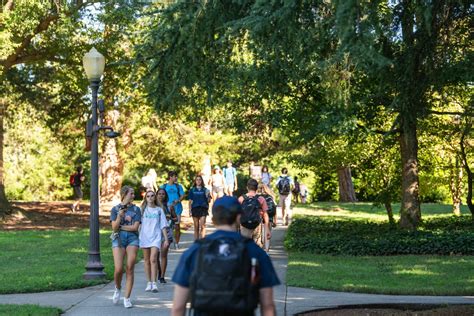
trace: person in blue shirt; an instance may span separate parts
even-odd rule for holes
[[[121,203],[113,207],[111,211],[110,220],[113,232],[111,236],[112,242],[114,265],[115,269],[114,272],[115,290],[112,299],[114,304],[118,303],[120,299],[122,283],[124,257],[127,256],[126,265],[126,287],[124,297],[124,307],[127,308],[133,307],[130,298],[134,280],[134,268],[139,245],[139,238],[138,231],[142,220],[141,213],[141,209],[137,206],[133,204],[134,198],[134,189],[129,186],[125,186],[120,189]]]
[[[236,174],[237,176],[237,172],[236,169],[232,166],[232,162],[228,160],[227,165],[224,169],[223,167],[223,172],[226,184],[225,189],[225,194],[231,196],[233,195],[233,192],[237,190],[238,186],[237,179]]]
[[[176,171],[168,171],[168,182],[161,186],[167,193],[168,197],[168,207],[173,208],[178,218],[175,224],[175,231],[174,229],[175,237],[175,249],[179,249],[179,243],[181,234],[180,229],[181,215],[183,211],[183,207],[181,202],[185,197],[184,190],[182,186],[177,183],[178,176]]]
[[[204,185],[204,181],[202,175],[198,175],[195,177],[194,186],[190,190],[188,194],[190,216],[192,216],[194,225],[194,239],[196,240],[202,238],[206,235],[206,216],[208,216],[209,203],[210,199],[210,192]]]
[[[259,277],[256,285],[258,289],[258,299],[261,310],[261,315],[268,316],[275,315],[275,306],[273,294],[273,287],[280,284],[280,283],[270,258],[265,251],[256,245],[253,241],[249,240],[245,244],[250,258],[257,260],[259,268]],[[184,316],[186,311],[186,303],[190,294],[191,277],[198,260],[199,249],[203,243],[195,242],[190,248],[183,253],[176,268],[172,279],[175,284],[172,312],[172,316]],[[217,230],[213,233],[207,236],[204,240],[229,239],[233,239],[238,240],[244,238],[236,230],[237,225],[240,221],[240,215],[242,211],[241,205],[235,197],[225,196],[216,200],[212,208],[213,222]],[[223,311],[212,313],[194,310],[194,315],[205,316],[222,315]],[[254,310],[246,314],[240,313],[234,315],[247,316],[254,315]],[[225,316],[235,316],[229,312],[225,312]]]

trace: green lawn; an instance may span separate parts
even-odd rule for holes
[[[358,292],[367,293],[434,295],[474,295],[474,256],[440,256],[418,255],[374,256],[346,256],[316,255],[308,252],[290,251],[287,278],[287,285],[326,290]],[[298,205],[293,210],[293,215],[332,216],[357,220],[361,219],[373,221],[388,221],[384,207],[375,207],[370,203],[349,203],[323,202],[306,205]],[[451,205],[431,204],[422,204],[422,218],[452,216]],[[398,221],[399,204],[394,204],[393,208]],[[462,206],[462,213],[466,215],[470,214],[468,207]]]
[[[293,210],[294,214],[308,215],[329,216],[359,218],[384,221],[389,219],[384,206],[375,206],[369,202],[346,203],[332,202],[316,202],[318,203],[304,204],[298,204]],[[425,203],[421,205],[422,217],[425,218],[429,217],[446,216],[452,215],[452,206],[447,204]],[[395,202],[392,206],[395,220],[399,220],[399,214],[400,204]],[[465,205],[461,205],[461,213],[464,215],[470,215],[469,208]]]
[[[11,316],[9,315],[22,316],[29,316],[33,315],[38,316],[53,316],[60,315],[63,311],[59,309],[54,307],[44,307],[36,305],[13,305],[7,304],[9,305],[0,305],[0,315],[6,315]]]
[[[423,256],[419,255],[367,257],[315,255],[307,253],[295,252],[289,254],[289,262],[287,276],[287,284],[293,286],[327,290],[369,293],[427,295],[474,295],[474,256]]]
[[[82,276],[85,271],[89,241],[89,230],[67,231],[0,231],[0,247],[2,251],[0,258],[0,264],[2,268],[0,274],[0,294],[49,291],[71,289],[83,287],[105,282],[103,281],[85,281]],[[100,237],[101,257],[108,280],[113,280],[113,260],[111,248],[110,231],[103,230]]]

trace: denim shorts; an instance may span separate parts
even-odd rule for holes
[[[112,248],[114,248],[118,247],[126,249],[128,245],[129,246],[134,246],[139,247],[139,240],[138,233],[136,232],[120,231],[118,235],[118,237],[113,240],[112,241]]]

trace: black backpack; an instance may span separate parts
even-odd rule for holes
[[[259,196],[257,195],[251,197],[244,195],[244,199],[242,203],[242,213],[240,221],[242,226],[248,229],[254,229],[261,223],[262,219],[260,214],[261,206],[258,200]]]
[[[269,217],[273,217],[276,215],[277,207],[277,206],[275,202],[272,197],[272,196],[265,194],[266,195],[262,195],[265,199],[268,207],[268,211],[267,212]]]
[[[244,238],[237,239],[224,237],[212,240],[207,239],[207,238],[195,241],[201,245],[198,251],[196,265],[191,275],[190,288],[191,308],[198,311],[211,313],[216,312],[220,314],[230,313],[239,314],[246,314],[252,312],[257,308],[258,302],[258,289],[257,285],[252,285],[250,278],[251,266],[251,260],[246,245],[252,239]]]
[[[283,195],[288,195],[290,192],[290,180],[288,176],[283,176],[278,183],[278,189],[280,194]]]

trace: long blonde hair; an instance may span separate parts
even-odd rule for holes
[[[270,195],[275,201],[275,193],[272,191],[270,187],[263,183],[261,181],[258,185],[258,187],[257,192],[261,194],[265,194]]]
[[[156,192],[150,189],[148,189],[143,196],[143,200],[140,206],[142,217],[143,215],[145,210],[148,205],[148,203],[146,197],[149,192],[151,192],[155,194],[155,197],[154,202],[156,199]]]

